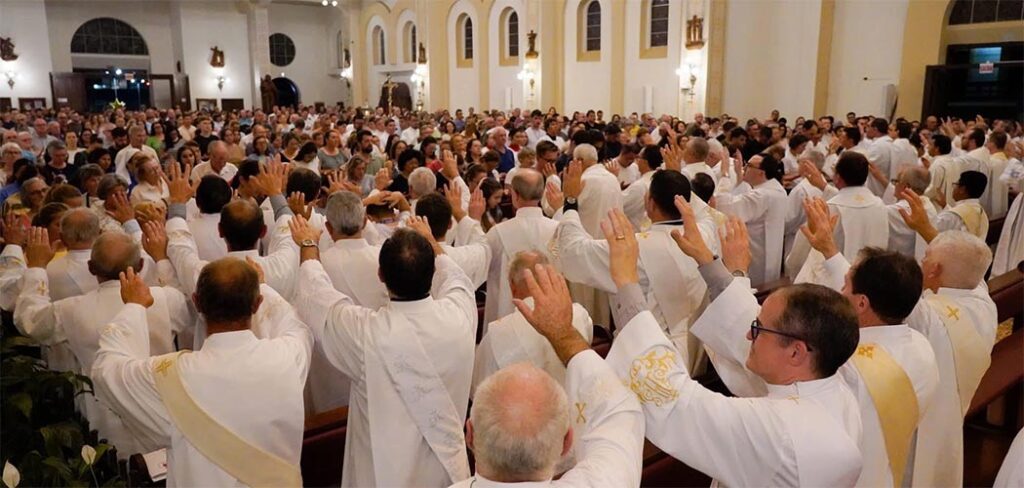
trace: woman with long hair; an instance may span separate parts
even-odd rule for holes
[[[504,191],[501,184],[496,180],[492,178],[485,178],[480,182],[479,187],[483,194],[486,204],[486,209],[481,219],[482,228],[485,233],[492,227],[505,219],[500,208],[500,204],[503,197]]]

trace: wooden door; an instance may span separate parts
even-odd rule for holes
[[[55,108],[69,107],[78,112],[85,112],[87,107],[86,79],[84,73],[51,73],[50,78],[53,104]]]

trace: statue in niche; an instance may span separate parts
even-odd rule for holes
[[[536,50],[536,43],[537,33],[532,30],[527,34],[528,40],[528,49],[525,55],[527,59],[532,59],[537,58],[539,54]]]
[[[210,64],[212,67],[221,68],[225,66],[224,52],[216,46],[211,48],[212,54]]]
[[[389,73],[381,87],[380,97],[378,106],[385,109],[390,113],[393,107],[399,107],[406,110],[412,110],[412,102],[411,91],[409,87],[406,83],[393,81]]]
[[[344,63],[343,67],[346,68],[351,67],[351,54],[349,49],[345,47],[344,52]]]
[[[267,74],[262,78],[260,85],[262,108],[265,113],[270,113],[277,104],[277,99],[278,91],[269,74]]]
[[[418,62],[421,64],[427,64],[427,57],[426,50],[424,44],[420,41],[418,49]]]
[[[7,61],[12,61],[17,60],[19,56],[16,54],[14,52],[15,45],[10,37],[5,38],[0,36],[0,60]]]

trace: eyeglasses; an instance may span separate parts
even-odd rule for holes
[[[784,332],[764,327],[761,321],[756,317],[751,323],[751,339],[754,340],[759,336],[761,332],[765,332],[772,333],[807,343],[807,340],[798,336]],[[808,343],[807,348],[808,352],[813,350]]]

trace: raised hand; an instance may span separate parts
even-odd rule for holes
[[[722,253],[722,260],[725,267],[731,272],[740,271],[745,274],[748,272],[752,258],[751,257],[749,237],[746,225],[742,220],[732,215],[726,223],[724,229],[719,230],[719,236],[721,241]]]
[[[445,196],[448,201],[451,208],[453,218],[455,218],[456,222],[460,221],[466,216],[466,212],[462,208],[462,193],[461,186],[452,180],[446,186]]]
[[[249,180],[257,192],[268,197],[282,194],[287,180],[287,170],[284,165],[277,162],[270,162],[269,164],[260,167],[260,172]]]
[[[350,186],[346,183],[348,183],[344,176],[338,172],[332,172],[327,174],[327,178],[329,183],[328,193],[332,194],[339,191],[351,191]]]
[[[117,192],[111,193],[107,200],[114,209],[107,210],[106,213],[122,224],[131,220],[135,219],[135,212],[125,193],[119,191]]]
[[[164,222],[154,220],[145,222],[142,226],[143,234],[143,238],[142,242],[143,248],[152,259],[157,262],[168,258],[167,250],[168,246],[168,237],[165,229]]]
[[[833,233],[840,215],[832,215],[826,202],[822,198],[804,199],[803,205],[807,218],[807,224],[800,226],[800,231],[807,239],[812,248],[820,252],[827,260],[839,252],[835,242]]]
[[[678,146],[667,146],[660,149],[664,162],[665,168],[670,170],[681,171],[683,166],[683,149]]]
[[[616,286],[620,288],[628,284],[639,283],[637,264],[639,257],[639,248],[633,227],[621,209],[616,208],[608,211],[608,219],[601,221],[601,229],[609,246],[609,257],[611,277]]]
[[[387,203],[386,199],[390,196],[391,192],[383,191],[378,191],[372,193],[368,196],[362,200],[363,206],[376,205],[381,205]]]
[[[486,211],[486,202],[482,190],[478,189],[471,194],[468,209],[468,213],[469,217],[479,222],[481,221],[482,217]]]
[[[910,211],[900,208],[898,210],[905,223],[922,237],[928,243],[939,233],[932,224],[928,216],[921,198],[915,193],[911,189],[907,188],[900,195],[901,199],[906,201],[909,205]]]
[[[562,207],[564,199],[564,195],[558,186],[554,181],[548,181],[545,186],[545,199],[551,207],[556,209]]]
[[[443,250],[434,237],[427,220],[425,217],[417,216],[410,216],[406,221],[406,226],[411,230],[419,234],[428,240],[434,250],[435,255],[443,254]]]
[[[397,192],[391,192],[385,197],[385,201],[392,207],[397,209],[401,212],[411,211],[411,206],[403,193],[395,191]]]
[[[620,164],[614,161],[610,161],[603,164],[606,170],[607,170],[612,174],[618,177],[622,168]]]
[[[578,199],[582,191],[584,185],[582,181],[582,161],[577,159],[572,161],[568,166],[565,172],[565,177],[562,190],[566,198]]]
[[[294,215],[299,215],[308,220],[312,212],[312,205],[306,205],[305,194],[299,191],[295,191],[290,194],[287,200],[288,207],[292,211]]]
[[[149,287],[145,284],[140,275],[137,275],[132,267],[128,267],[127,271],[119,273],[119,277],[121,285],[120,292],[122,300],[125,304],[137,304],[147,308],[153,305],[154,301]]]
[[[392,180],[389,168],[381,168],[377,173],[374,178],[375,184],[375,188],[382,191],[389,187]]]
[[[744,172],[745,163],[742,152],[740,150],[736,150],[732,161],[733,167],[733,171],[738,179],[742,179]]]
[[[556,174],[556,169],[554,164],[545,161],[540,165],[539,169],[546,179]]]
[[[322,231],[310,225],[307,220],[300,215],[294,215],[290,221],[289,225],[293,241],[300,246],[306,241],[319,242]]]
[[[164,180],[168,187],[169,193],[169,198],[172,203],[178,203],[182,204],[187,203],[194,193],[195,188],[190,181],[192,166],[187,164],[183,171],[178,163],[173,163],[168,166],[168,173],[165,177]]]
[[[533,301],[532,309],[522,300],[514,298],[514,304],[527,321],[543,336],[550,342],[559,358],[566,365],[574,355],[590,347],[572,325],[573,311],[572,300],[564,277],[551,266],[537,265],[534,269],[525,271],[524,280]]]
[[[694,212],[688,201],[680,195],[677,195],[674,202],[676,207],[680,212],[683,222],[683,231],[673,230],[670,234],[676,242],[678,247],[688,256],[692,258],[700,265],[711,263],[714,260],[715,256],[707,246],[696,224],[697,220]]]
[[[442,152],[442,163],[441,174],[451,182],[459,176],[457,160],[451,151],[447,150]]]
[[[24,250],[25,258],[27,266],[31,268],[45,268],[55,255],[55,251],[50,242],[48,232],[46,228],[38,227],[33,227],[28,230],[28,235]]]
[[[827,185],[827,182],[822,173],[812,161],[804,159],[799,161],[799,169],[800,175],[807,179],[809,183],[820,190],[824,190]]]
[[[5,244],[24,246],[27,236],[27,219],[23,217],[18,216],[11,212],[5,217],[4,221],[3,236]]]

